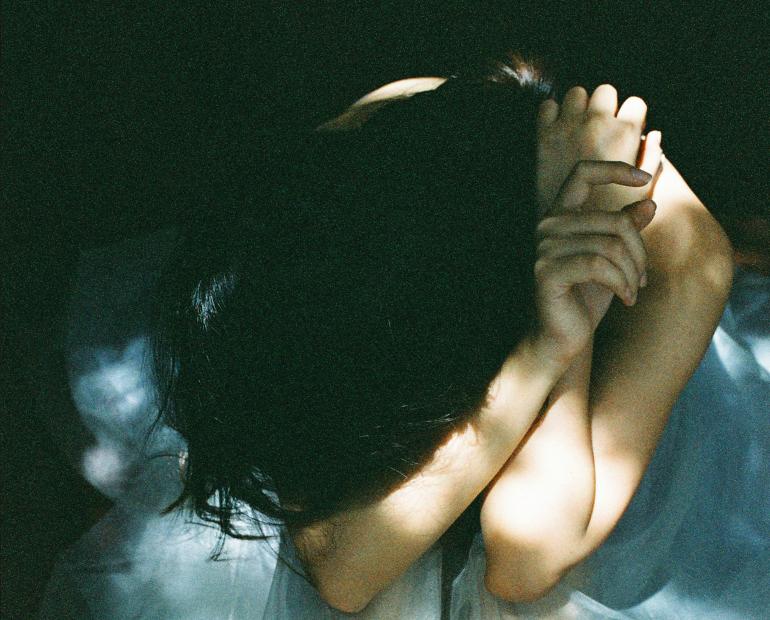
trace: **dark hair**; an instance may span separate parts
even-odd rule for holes
[[[386,106],[358,130],[282,137],[280,146],[264,156],[243,202],[218,207],[187,228],[157,290],[154,348],[161,415],[188,443],[182,495],[170,508],[184,504],[231,536],[249,538],[233,521],[245,505],[259,513],[253,517],[297,527],[313,523],[355,504],[381,497],[424,464],[436,447],[483,405],[488,386],[513,348],[532,326],[535,207],[535,115],[548,87],[532,67],[514,58],[483,79],[454,77],[437,89]]]

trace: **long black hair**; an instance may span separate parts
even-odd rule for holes
[[[171,508],[183,505],[235,538],[260,537],[265,520],[298,527],[316,522],[353,505],[377,499],[414,474],[444,440],[483,405],[487,389],[508,354],[532,326],[535,207],[535,115],[549,88],[533,67],[514,57],[483,77],[453,77],[438,89],[390,104],[357,130],[285,135],[263,153],[239,199],[215,206],[188,225],[158,287],[154,331],[155,368],[162,419],[181,432],[187,442],[183,492]],[[246,532],[235,523],[246,508],[251,512],[256,529]]]

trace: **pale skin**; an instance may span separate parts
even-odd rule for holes
[[[488,403],[463,430],[450,437],[418,474],[380,501],[350,510],[292,535],[312,580],[327,603],[343,611],[359,611],[429,549],[478,495],[484,493],[482,528],[487,556],[486,588],[507,600],[532,600],[546,593],[570,567],[585,557],[607,537],[624,511],[650,459],[675,400],[703,354],[724,305],[732,275],[731,250],[723,232],[669,162],[660,156],[659,135],[651,134],[641,158],[637,153],[646,112],[642,100],[628,99],[618,111],[616,91],[605,84],[589,98],[583,89],[571,89],[561,104],[545,103],[539,116],[539,202],[544,218],[539,227],[539,258],[536,273],[540,329],[512,352],[491,387]],[[439,86],[441,78],[418,78],[377,90],[323,129],[342,129],[359,124],[383,102]],[[593,351],[593,334],[614,296],[624,302],[613,306],[605,320],[614,336],[602,351]],[[654,173],[662,159],[662,169],[649,202],[644,200],[652,189],[651,175],[635,176],[633,162]],[[613,161],[576,163],[584,159]]]
[[[612,335],[601,350],[592,352],[590,345],[577,356],[552,394],[539,426],[523,443],[489,489],[482,510],[482,527],[488,559],[485,581],[490,592],[512,601],[529,601],[544,595],[570,567],[586,557],[607,537],[626,508],[648,464],[679,391],[694,370],[709,341],[727,295],[732,269],[730,248],[722,232],[672,166],[661,156],[657,132],[649,135],[642,155],[633,144],[642,131],[645,109],[641,100],[631,98],[618,111],[616,91],[603,85],[589,98],[581,88],[569,91],[560,110],[554,101],[544,104],[539,120],[541,133],[592,133],[592,139],[579,138],[580,145],[571,155],[640,161],[641,167],[653,173],[662,159],[660,178],[652,194],[658,207],[654,218],[641,234],[643,250],[629,243],[629,254],[623,261],[613,250],[614,260],[623,271],[634,295],[623,301],[629,307],[615,306],[608,318]],[[627,200],[641,198],[634,189],[605,186],[592,193],[593,204],[612,212]],[[576,244],[562,237],[544,248],[540,260],[582,252],[592,243],[583,235]],[[581,290],[598,323],[609,305],[609,292],[591,284]],[[642,203],[635,207],[640,227],[652,218],[653,205]],[[539,228],[553,231],[554,217],[546,217]],[[635,300],[644,273],[649,286]],[[689,238],[685,244],[669,245],[675,238]],[[605,139],[597,129],[603,126]]]

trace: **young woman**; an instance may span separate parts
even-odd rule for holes
[[[619,107],[615,89],[605,84],[590,95],[575,87],[557,105],[531,67],[514,61],[485,79],[411,80],[371,94],[342,116],[264,160],[239,212],[217,213],[189,231],[159,289],[156,349],[163,413],[188,442],[180,501],[233,536],[249,536],[233,522],[252,508],[255,523],[284,523],[309,580],[328,604],[345,612],[359,611],[413,565],[475,500],[480,497],[486,588],[499,598],[523,602],[541,597],[607,537],[625,510],[651,458],[673,404],[703,355],[721,314],[732,278],[731,248],[721,230],[660,150],[660,133],[643,136],[645,104],[633,97]]]

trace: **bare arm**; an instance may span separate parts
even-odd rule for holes
[[[294,533],[294,541],[313,582],[326,602],[342,611],[353,612],[362,609],[380,591],[401,574],[431,546],[469,505],[499,471],[529,428],[565,367],[548,362],[548,356],[536,342],[527,339],[507,361],[494,388],[496,394],[489,406],[480,411],[466,428],[449,439],[417,476],[380,501],[363,507],[347,511],[334,518]]]
[[[551,544],[554,532],[539,532],[535,542],[526,537],[532,535],[510,519],[515,495],[506,493],[506,486],[513,491],[528,475],[512,461],[500,475],[481,512],[488,557],[486,584],[493,593],[510,600],[531,600],[545,594],[569,568],[590,554],[612,531],[628,505],[651,458],[676,398],[699,363],[724,307],[732,276],[732,251],[724,233],[669,162],[665,163],[653,196],[658,206],[655,218],[642,234],[648,253],[648,284],[634,307],[614,306],[607,318],[607,337],[596,344],[589,401],[563,402],[575,417],[588,412],[595,495],[587,523],[582,512],[562,512],[558,531],[579,532],[568,541],[558,537],[559,545]],[[561,443],[573,444],[576,435],[569,435],[565,427]],[[550,449],[550,458],[558,457],[561,451]],[[549,452],[547,438],[542,441],[545,453]],[[551,447],[559,445],[558,433]]]
[[[605,270],[593,263],[566,257],[552,265],[538,277],[538,306],[542,327],[534,339],[527,341],[508,360],[493,388],[497,395],[486,409],[479,412],[466,429],[452,437],[414,479],[380,501],[344,513],[293,534],[294,541],[312,580],[325,600],[333,606],[346,611],[357,611],[402,573],[432,545],[499,472],[524,437],[541,410],[545,399],[578,353],[583,350],[595,328],[573,289],[583,282],[596,280],[611,286],[619,285]],[[632,176],[627,165],[615,169],[613,181],[634,185],[640,185],[639,179]]]
[[[549,311],[541,321],[552,328],[547,336],[528,341],[508,360],[497,384],[498,395],[487,410],[481,412],[465,430],[452,437],[414,479],[380,501],[339,515],[326,521],[293,533],[295,543],[311,578],[327,602],[344,611],[358,611],[429,548],[500,470],[527,433],[560,376],[560,387],[553,394],[566,396],[550,400],[576,403],[572,389],[585,394],[590,353],[575,361],[574,356],[584,350],[595,325],[587,327],[588,320],[564,321],[566,315],[574,319],[581,312],[569,293],[578,282],[595,281],[610,276],[594,266],[564,259],[559,265],[564,269],[551,271],[545,275],[561,287],[560,297],[555,304],[538,303]],[[573,418],[586,435],[590,428],[567,407],[562,407],[563,415]],[[590,507],[584,514],[582,529],[586,526],[592,504],[583,497],[581,503]],[[609,287],[618,284],[610,278],[602,281]],[[581,337],[584,345],[572,347]],[[584,456],[591,455],[578,445]],[[565,347],[565,338],[572,341]]]
[[[651,458],[675,401],[701,360],[723,311],[732,281],[733,266],[732,249],[723,231],[690,189],[671,163],[664,160],[663,172],[654,192],[659,211],[649,227],[642,233],[649,252],[649,285],[634,308],[615,308],[608,316],[608,333],[595,360],[596,370],[591,388],[592,437],[596,466],[597,494],[591,519],[577,554],[580,559],[593,551],[608,535],[626,508]]]
[[[595,326],[577,287],[586,282],[595,282],[610,288],[617,294],[624,295],[626,284],[622,271],[601,257],[565,256],[537,262],[535,273],[539,326],[535,335],[526,339],[510,357],[491,387],[488,402],[475,416],[467,428],[453,436],[415,478],[381,500],[357,509],[348,510],[333,518],[296,533],[295,542],[313,581],[326,601],[339,609],[351,611],[360,609],[428,549],[498,473],[526,434],[558,381],[591,339]],[[624,163],[593,162],[578,166],[566,186],[564,196],[571,196],[576,188],[587,183],[586,179],[600,177],[603,183],[643,184],[632,167]],[[574,226],[574,217],[566,215],[559,220],[566,227]],[[600,218],[602,226],[620,217],[614,214]]]
[[[487,586],[490,591],[515,601],[537,598],[558,579],[566,551],[584,534],[592,514],[596,484],[588,399],[593,347],[592,340],[555,387],[541,418],[487,492],[481,514],[487,554]],[[646,108],[639,98],[630,98],[617,111],[617,93],[609,84],[598,88],[590,98],[581,86],[568,91],[561,105],[552,100],[543,103],[538,119],[538,186],[541,211],[546,218],[558,214],[558,208],[581,211],[616,211],[629,201],[649,197],[650,184],[635,188],[618,185],[598,185],[583,188],[559,206],[556,195],[561,178],[576,160],[623,160],[653,174],[660,164],[660,148],[644,149],[643,157],[637,157]],[[571,237],[554,229],[554,238],[542,241],[538,249],[541,256],[591,252],[593,248],[610,242],[611,258],[624,270],[631,294],[635,297],[646,268],[646,251],[637,232],[628,241],[604,235],[587,236],[592,232],[588,227]],[[579,287],[592,313],[592,324],[597,327],[611,303],[613,292],[589,283]],[[634,207],[636,232],[649,222],[651,205]],[[623,299],[630,306],[634,299]]]
[[[582,536],[589,522],[594,501],[595,481],[590,422],[588,415],[588,387],[591,365],[589,346],[573,363],[554,389],[541,417],[487,491],[482,505],[481,520],[488,567],[485,577],[487,590],[503,598],[520,601],[536,598],[555,580],[554,566],[558,564],[564,549],[569,547]]]

